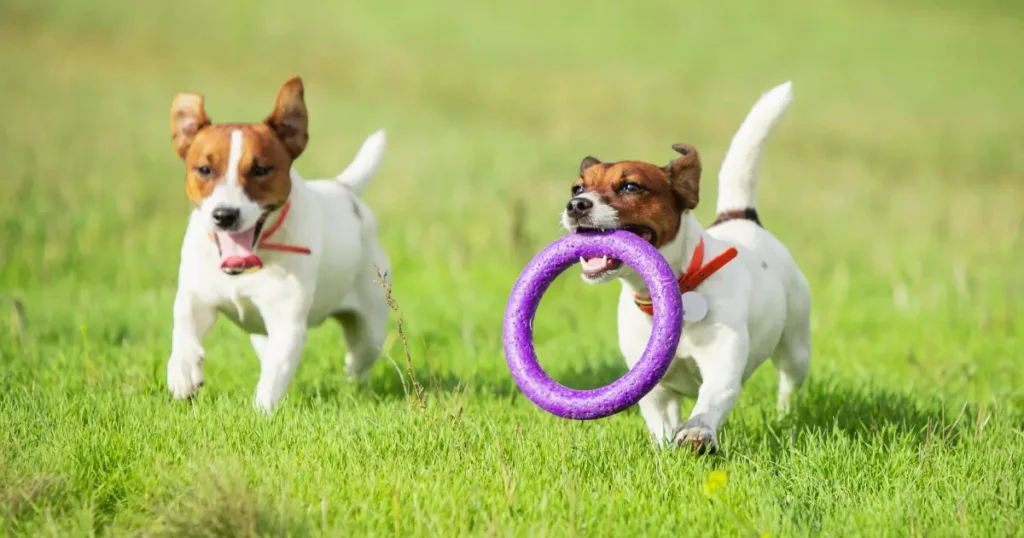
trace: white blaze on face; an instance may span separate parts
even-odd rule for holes
[[[243,147],[243,135],[240,129],[234,129],[231,134],[227,173],[226,174],[225,183],[238,187],[239,183],[238,178],[239,173],[238,168],[241,160]]]
[[[577,219],[571,219],[568,214],[567,210],[563,210],[562,217],[562,225],[568,231],[573,232],[578,227],[605,229],[615,229],[619,227],[619,223],[617,215],[617,210],[612,206],[604,202],[597,193],[588,192],[575,197],[589,199],[594,204],[584,217]]]
[[[579,218],[570,218],[567,210],[562,212],[562,223],[567,231],[574,232],[580,227],[594,229],[610,230],[619,228],[618,212],[612,205],[608,204],[596,193],[588,192],[576,197],[588,199],[593,205],[585,215]],[[585,258],[581,257],[580,261],[583,271],[582,276],[585,282],[593,284],[601,283],[611,280],[622,266],[622,262],[616,259],[603,256],[601,257]]]
[[[212,231],[218,231],[211,215],[216,208],[236,209],[240,211],[239,223],[236,229],[244,232],[255,226],[262,213],[262,208],[248,197],[240,183],[240,166],[244,151],[244,136],[241,130],[236,129],[231,132],[228,160],[224,177],[205,200],[200,204],[200,209]]]

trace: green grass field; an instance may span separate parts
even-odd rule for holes
[[[60,536],[1024,536],[1024,186],[1024,69],[1024,4],[1014,0],[701,2],[581,0],[507,3],[397,0],[346,2],[4,0],[0,5],[0,313],[0,532],[7,535]],[[580,423],[549,416],[520,395],[505,367],[499,330],[507,293],[526,260],[561,233],[557,220],[582,156],[668,162],[672,142],[694,143],[706,161],[700,220],[713,217],[717,169],[732,134],[760,92],[792,78],[796,101],[766,150],[759,196],[763,222],[789,245],[814,291],[814,358],[802,405],[784,421],[774,418],[775,373],[768,364],[753,377],[720,435],[725,453],[713,458],[653,449],[636,408],[604,420]],[[206,386],[194,402],[173,402],[164,385],[179,246],[188,214],[181,163],[170,147],[169,102],[178,91],[203,92],[213,121],[258,120],[269,112],[279,85],[293,73],[305,77],[312,141],[297,166],[306,177],[330,176],[346,165],[366,135],[382,126],[390,133],[385,164],[365,195],[382,222],[382,242],[394,260],[395,291],[422,399],[405,397],[405,354],[393,326],[386,346],[398,365],[381,359],[367,388],[344,382],[339,328],[328,324],[312,333],[301,368],[279,412],[268,418],[250,408],[259,366],[243,332],[222,321],[207,338]],[[626,371],[614,338],[616,284],[588,288],[571,270],[548,292],[536,321],[538,354],[554,378],[581,389],[606,384]]]

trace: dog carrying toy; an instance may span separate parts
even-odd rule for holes
[[[506,308],[503,325],[503,343],[508,365],[515,381],[524,394],[539,407],[560,417],[581,420],[604,418],[622,411],[635,404],[656,386],[670,365],[679,341],[683,318],[683,308],[679,285],[669,265],[657,250],[645,240],[629,232],[619,230],[608,232],[592,232],[568,234],[545,247],[523,270],[513,288]],[[623,376],[609,385],[591,390],[581,390],[565,387],[548,376],[539,365],[533,344],[533,321],[542,296],[555,278],[579,260],[597,256],[614,257],[633,268],[643,277],[651,295],[652,325],[651,336],[639,361]]]

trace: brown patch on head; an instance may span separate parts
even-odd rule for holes
[[[205,198],[223,181],[234,182],[243,189],[247,197],[263,207],[276,207],[284,203],[290,194],[291,186],[289,171],[292,161],[290,154],[271,129],[263,124],[217,124],[203,129],[196,137],[187,155],[186,191],[191,201],[197,205]],[[232,147],[233,139],[238,140],[238,149]],[[234,148],[238,155],[231,154]]]
[[[274,111],[266,118],[265,123],[273,130],[284,145],[293,159],[297,158],[303,151],[308,141],[308,117],[304,99],[304,88],[301,78],[292,76],[281,88],[277,96]]]
[[[301,79],[294,77],[286,82],[279,91],[273,111],[263,123],[235,124],[212,124],[203,108],[203,97],[195,94],[180,94],[173,100],[171,114],[172,138],[176,150],[186,163],[186,194],[196,206],[212,193],[216,186],[225,181],[236,183],[252,201],[266,208],[281,206],[288,198],[291,190],[290,170],[293,160],[302,153],[308,141],[307,116]]]
[[[204,110],[204,98],[200,94],[184,93],[176,96],[172,103],[171,112],[171,128],[172,142],[178,155],[184,159],[190,147],[199,131],[210,125],[210,121]]]
[[[699,202],[699,185],[702,169],[698,152],[693,146],[686,144],[674,144],[671,148],[681,155],[661,169],[669,177],[674,190],[681,199],[685,209],[690,210],[696,208]]]
[[[620,228],[645,228],[655,234],[651,242],[658,248],[672,241],[678,234],[682,213],[695,208],[699,199],[700,161],[696,150],[691,146],[679,144],[672,147],[682,156],[663,167],[640,161],[623,161],[612,163],[601,163],[590,156],[581,163],[581,176],[574,184],[574,195],[586,192],[594,193],[616,210]]]
[[[601,163],[597,158],[590,156],[586,156],[582,161],[580,167],[580,174],[582,175],[589,168],[596,165],[601,164]]]

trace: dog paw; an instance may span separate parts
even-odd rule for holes
[[[204,378],[201,365],[201,361],[192,361],[176,359],[172,358],[168,363],[167,370],[167,382],[168,388],[172,394],[177,399],[187,399],[193,396],[200,388],[204,383]]]
[[[676,447],[681,448],[688,448],[690,451],[699,455],[708,454],[715,454],[718,450],[718,442],[714,430],[699,421],[690,420],[683,424],[677,432],[674,441]]]
[[[262,397],[258,394],[254,397],[253,404],[254,410],[265,415],[270,415],[273,413],[276,403],[269,400],[270,398]]]
[[[278,405],[281,396],[275,393],[272,386],[268,383],[259,383],[256,390],[253,401],[253,408],[258,412],[268,415],[272,415]]]
[[[344,375],[351,381],[361,383],[368,380],[371,368],[367,366],[366,361],[360,361],[350,352],[346,354],[344,364]],[[372,361],[369,365],[372,366]]]
[[[779,399],[776,408],[776,416],[777,420],[782,420],[789,416],[792,412],[792,405],[789,399]]]

